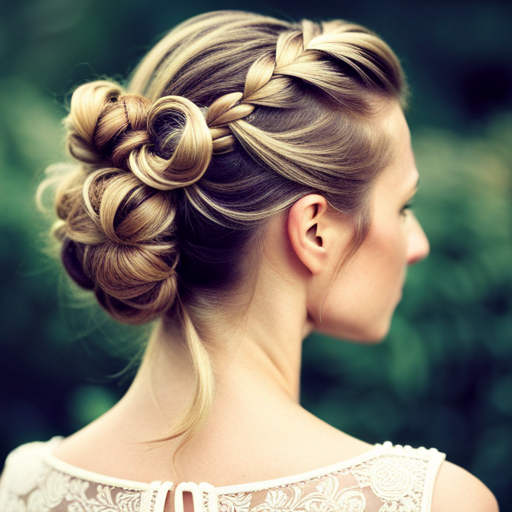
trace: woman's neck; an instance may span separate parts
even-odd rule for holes
[[[299,390],[302,342],[308,330],[306,311],[300,310],[296,292],[291,294],[288,286],[283,286],[284,293],[280,293],[278,282],[266,279],[259,279],[249,305],[240,312],[241,316],[219,312],[218,319],[210,321],[205,341],[214,367],[216,383],[214,409],[223,410],[231,403],[236,403],[238,407],[243,403],[256,410],[262,410],[274,403],[282,405],[283,401],[297,404],[299,400]],[[193,368],[181,330],[168,323],[161,321],[157,325],[151,337],[142,365],[126,399],[136,396],[143,397],[157,409],[168,428],[178,417],[190,396],[193,388]],[[267,299],[269,291],[273,296],[271,301]]]
[[[276,247],[269,247],[270,256],[263,252],[258,271],[250,288],[250,294],[231,301],[236,307],[204,310],[201,318],[194,317],[213,364],[215,376],[215,393],[212,412],[203,430],[213,431],[228,428],[222,424],[228,416],[231,420],[243,414],[247,417],[248,411],[258,411],[270,414],[282,411],[284,406],[298,407],[302,343],[310,328],[307,315],[304,281],[289,274],[291,266],[284,257],[276,258]],[[126,406],[132,403],[139,410],[143,403],[149,410],[145,416],[154,418],[149,424],[152,438],[162,437],[169,433],[190,399],[194,386],[192,365],[181,330],[171,322],[160,321],[153,332],[142,364],[137,376],[123,401]]]
[[[160,321],[154,330],[137,376],[123,399],[109,412],[74,436],[60,448],[60,454],[69,462],[97,472],[131,480],[207,481],[216,485],[262,480],[301,472],[333,463],[346,453],[345,436],[307,412],[298,404],[302,342],[312,329],[306,309],[307,282],[301,269],[286,255],[286,246],[275,244],[265,248],[256,280],[246,301],[234,301],[238,309],[217,309],[207,318],[204,309],[199,331],[211,357],[215,373],[215,392],[212,409],[204,424],[176,458],[178,466],[172,466],[182,439],[167,439],[192,394],[194,383],[193,367],[179,328]],[[273,233],[272,240],[283,240],[279,233]],[[95,455],[98,450],[105,455],[100,459]],[[276,456],[286,452],[286,458]]]

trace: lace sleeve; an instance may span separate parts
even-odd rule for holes
[[[45,460],[45,456],[53,444],[47,443],[34,442],[19,447],[8,456],[0,485],[0,512],[138,512],[144,490],[125,486],[110,485],[85,479],[78,478],[50,466]]]
[[[446,456],[434,449],[404,447],[385,442],[375,456],[361,462],[321,476],[317,476],[292,483],[259,490],[254,493],[220,494],[219,507],[220,512],[312,512],[429,512],[435,479],[440,465]]]

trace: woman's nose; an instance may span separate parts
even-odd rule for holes
[[[408,245],[407,264],[412,265],[426,258],[430,251],[430,247],[428,239],[422,227],[414,215],[411,215],[410,220],[410,228],[408,238]]]

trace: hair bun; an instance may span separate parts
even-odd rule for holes
[[[120,86],[110,81],[96,81],[82,85],[76,89],[71,100],[70,112],[65,122],[68,132],[67,141],[69,150],[73,157],[86,164],[103,165],[126,168],[126,162],[130,154],[134,149],[150,142],[149,135],[147,131],[147,115],[151,105],[150,101],[142,96],[134,94],[125,94]]]
[[[66,236],[62,244],[60,256],[64,266],[70,277],[81,287],[87,290],[94,290],[95,286],[94,282],[84,271],[81,261],[83,258],[83,245],[79,244],[67,237]]]
[[[151,187],[162,190],[167,190],[190,185],[200,179],[206,170],[211,160],[213,147],[212,136],[201,109],[188,99],[178,96],[164,96],[154,103],[148,113],[147,122],[149,137],[154,141],[154,145],[144,144],[134,150],[130,156],[128,166],[139,179]]]
[[[213,145],[212,137],[202,112],[195,104],[185,98],[177,96],[168,96],[161,98],[153,104],[141,95],[124,93],[120,85],[107,81],[95,81],[79,87],[72,96],[70,112],[65,123],[68,130],[67,144],[72,156],[83,163],[97,167],[104,166],[130,170],[145,184],[158,190],[168,190],[192,184],[204,174],[211,160]]]
[[[62,188],[57,191],[56,204],[62,214],[62,220],[55,225],[54,234],[62,243],[61,258],[66,270],[75,283],[86,290],[93,290],[102,306],[118,321],[134,324],[146,323],[161,315],[173,305],[178,291],[178,279],[176,269],[180,256],[176,233],[176,208],[173,200],[165,192],[154,190],[138,180],[132,173],[110,168],[96,170],[89,174],[83,183],[64,183]]]
[[[154,105],[144,97],[136,94],[125,94],[120,86],[107,81],[98,81],[80,86],[72,96],[70,112],[66,120],[69,150],[74,157],[83,164],[59,184],[55,200],[60,219],[55,235],[62,241],[61,258],[70,277],[82,288],[93,290],[102,306],[117,320],[127,323],[143,323],[153,320],[172,306],[176,297],[178,285],[176,269],[180,256],[176,235],[176,198],[161,189],[170,189],[165,173],[169,167],[176,169],[176,186],[187,184],[192,173],[198,180],[210,162],[204,158],[198,165],[193,158],[186,159],[187,151],[196,151],[191,142],[203,143],[195,132],[199,108],[186,100],[180,99],[187,106],[176,108],[177,102],[158,102]],[[171,138],[181,130],[183,136],[175,149],[166,139],[159,143],[157,129]],[[162,175],[152,176],[142,164],[159,166],[166,163]],[[185,171],[185,179],[180,179],[177,171]],[[170,115],[179,121],[170,126]],[[203,118],[203,140],[206,123]]]
[[[109,81],[95,81],[83,85],[77,88],[72,95],[69,114],[65,120],[65,125],[67,129],[67,147],[72,156],[79,161],[91,165],[97,165],[104,164],[109,158],[108,151],[112,149],[114,140],[127,130],[130,123],[127,117],[125,108],[116,101],[124,91],[119,85]]]

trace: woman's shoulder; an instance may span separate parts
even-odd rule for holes
[[[18,486],[18,482],[25,481],[23,482],[35,481],[46,471],[47,467],[45,459],[46,457],[60,441],[62,437],[55,437],[50,440],[45,442],[37,441],[24,444],[11,451],[6,458],[0,480],[0,490],[6,487],[6,485],[14,485]]]
[[[305,472],[268,480],[216,488],[216,492],[228,503],[230,496],[245,494],[249,500],[256,493],[263,502],[272,501],[277,491],[284,500],[287,496],[293,501],[300,495],[304,503],[333,499],[341,504],[348,499],[364,499],[363,492],[372,492],[378,498],[402,504],[410,496],[421,502],[430,500],[437,471],[444,458],[443,454],[434,449],[404,447],[388,442],[374,445],[367,451],[330,465]],[[148,483],[123,481],[114,477],[97,474],[63,462],[53,455],[54,449],[62,442],[62,438],[54,438],[47,442],[35,442],[20,446],[8,456],[0,486],[0,503],[4,503],[8,494],[17,498],[31,494],[47,480],[52,480],[51,475],[69,480],[100,483],[126,490],[144,490]],[[351,493],[346,493],[347,486],[353,489]],[[354,481],[359,492],[355,492]]]
[[[44,470],[45,464],[45,456],[60,442],[62,438],[57,436],[47,441],[36,441],[27,443],[17,447],[9,453],[5,461],[4,470],[2,475],[17,473],[28,475],[39,474]]]
[[[499,512],[498,503],[492,492],[476,477],[464,469],[452,463],[445,461],[441,466],[437,477],[432,500],[432,512]]]
[[[146,484],[132,486],[129,482],[117,481],[108,477],[103,478],[99,475],[92,475],[73,467],[69,472],[66,463],[61,464],[53,455],[53,450],[63,440],[60,436],[45,442],[33,442],[22,445],[15,449],[7,456],[0,480],[0,511],[5,512],[56,512],[62,510],[73,510],[85,512],[101,511],[121,512],[142,510],[142,501],[150,486]]]
[[[421,496],[421,511],[438,512],[499,512],[498,504],[492,492],[476,477],[464,469],[446,460],[446,455],[435,448],[426,449],[423,447],[413,448],[409,446],[393,445],[389,442],[382,444],[383,449],[378,456],[370,460],[370,486],[377,496],[385,501],[392,494],[402,494],[402,499],[406,502],[409,496],[417,492],[417,496]],[[409,485],[412,478],[418,485],[416,491],[401,492]]]
[[[434,448],[414,448],[385,442],[373,446],[370,450],[330,466],[287,477],[271,480],[216,488],[220,501],[229,503],[232,498],[236,501],[243,495],[252,502],[261,501],[260,505],[271,504],[278,494],[281,500],[290,499],[290,506],[298,499],[316,506],[326,500],[334,500],[342,505],[347,500],[363,500],[370,493],[384,502],[398,506],[407,511],[417,510],[436,512],[498,512],[498,507],[495,498],[483,483],[462,468],[445,461],[445,455]],[[55,438],[46,442],[34,442],[17,447],[7,458],[4,473],[0,482],[0,504],[5,505],[8,495],[17,497],[29,495],[51,472],[69,480],[100,483],[111,486],[116,485],[118,490],[138,491],[136,498],[140,500],[148,483],[127,482],[82,470],[60,461],[51,454],[63,438]],[[421,508],[415,508],[419,502]]]
[[[49,470],[45,462],[45,455],[50,452],[53,447],[58,441],[58,437],[46,442],[33,442],[22,445],[13,450],[7,457],[5,462],[3,471],[0,478],[0,506],[1,510],[17,510],[13,504],[19,496],[30,493]]]

